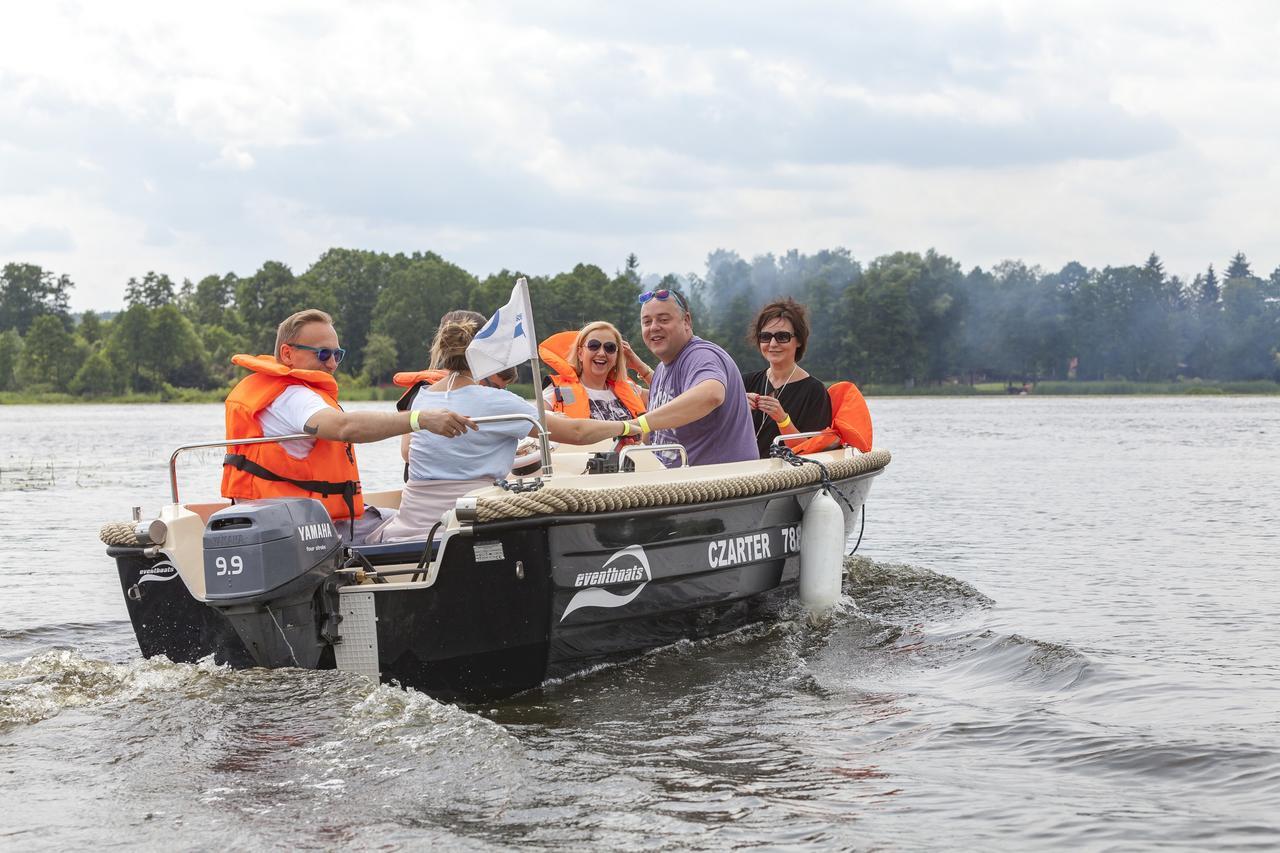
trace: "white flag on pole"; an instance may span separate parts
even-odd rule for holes
[[[497,310],[482,329],[477,333],[466,351],[466,357],[474,379],[479,380],[505,369],[530,361],[537,356],[530,328],[530,312],[526,279],[520,278],[514,287],[509,302]]]

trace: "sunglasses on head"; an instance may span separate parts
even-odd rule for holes
[[[288,344],[296,349],[301,349],[315,353],[317,358],[321,362],[327,362],[331,357],[336,364],[340,364],[346,355],[346,350],[340,347],[334,348],[323,347],[319,348],[307,345],[297,344]]]
[[[611,355],[618,351],[618,346],[615,342],[609,341],[602,342],[596,339],[592,339],[585,342],[584,345],[588,350],[594,353],[603,348],[604,352]]]
[[[768,344],[771,340],[775,340],[781,344],[786,344],[792,341],[794,336],[792,332],[784,331],[773,332],[765,331],[760,331],[757,336],[759,344]]]
[[[689,311],[687,303],[678,291],[667,289],[661,289],[659,290],[649,291],[639,294],[638,301],[641,305],[653,299],[664,301],[674,298],[675,300],[686,313]]]

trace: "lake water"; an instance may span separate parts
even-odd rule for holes
[[[586,849],[854,848],[929,849],[1275,848],[1280,842],[1280,559],[1280,400],[1273,398],[1049,398],[872,400],[878,443],[896,456],[872,489],[864,540],[845,589],[856,603],[820,629],[798,621],[751,628],[725,638],[671,647],[488,707],[464,709],[339,672],[234,671],[140,660],[111,561],[96,538],[100,522],[127,519],[134,503],[152,516],[168,498],[167,460],[173,446],[221,435],[220,406],[0,407],[0,516],[7,550],[0,577],[0,847],[25,850],[99,847],[483,849],[535,846]],[[360,449],[367,488],[396,485],[400,468],[395,441]],[[182,463],[183,500],[216,495],[219,453]]]

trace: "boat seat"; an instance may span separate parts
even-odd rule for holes
[[[211,515],[221,509],[226,508],[232,505],[228,500],[223,502],[203,503],[196,503],[183,505],[185,509],[199,516],[204,524],[207,525]]]
[[[426,539],[391,543],[356,545],[351,547],[350,551],[361,555],[373,565],[400,565],[408,563],[416,563],[421,559]],[[434,560],[439,544],[439,540],[434,540],[431,544],[430,558]]]

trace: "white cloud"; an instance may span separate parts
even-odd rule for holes
[[[1280,131],[1280,72],[1273,59],[1280,18],[1271,4],[939,2],[863,4],[728,2],[601,5],[578,2],[350,3],[332,1],[271,4],[62,3],[14,6],[0,35],[0,254],[72,274],[77,307],[116,307],[126,278],[157,268],[178,277],[251,270],[271,258],[301,269],[333,245],[407,251],[432,249],[480,274],[503,267],[554,273],[585,260],[613,270],[634,250],[650,272],[698,270],[707,252],[723,245],[743,254],[846,245],[864,260],[892,249],[934,247],[969,266],[1015,256],[1051,269],[1071,259],[1094,265],[1132,262],[1158,250],[1172,271],[1188,275],[1243,248],[1259,270],[1273,267],[1268,230],[1280,211],[1273,143]]]

